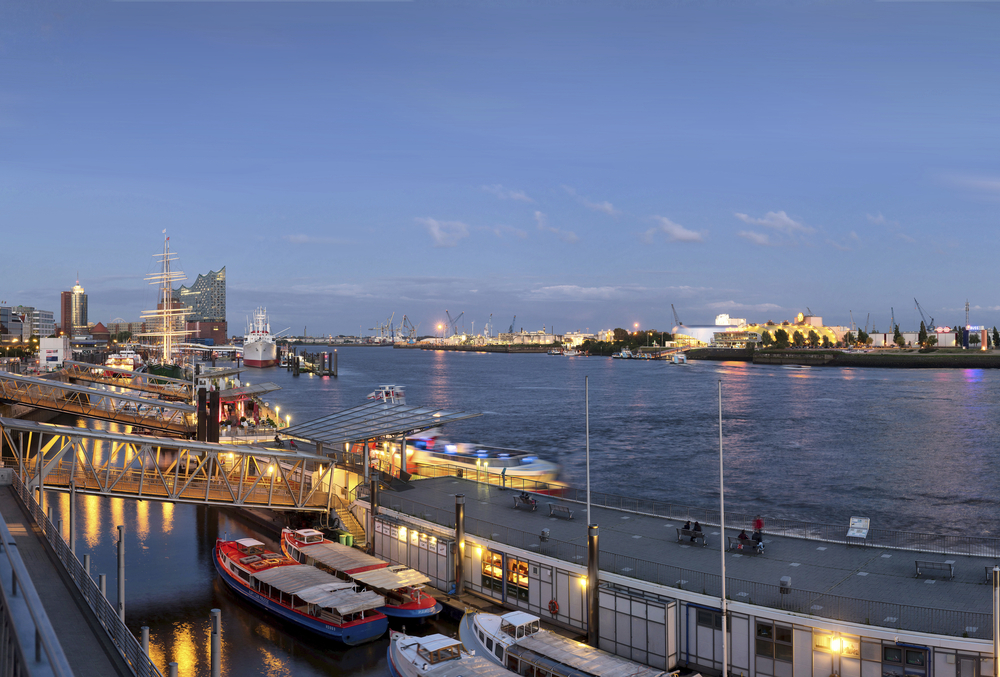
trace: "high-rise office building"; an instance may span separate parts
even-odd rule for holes
[[[59,328],[62,335],[69,336],[72,334],[72,292],[68,291],[62,291],[60,297],[60,321]]]
[[[0,307],[0,342],[7,343],[20,343],[24,336],[24,328],[23,315],[16,310],[18,309],[11,307]]]
[[[191,338],[197,340],[212,339],[215,345],[225,344],[227,339],[226,304],[226,270],[224,266],[218,272],[212,271],[206,274],[199,274],[193,284],[189,287],[183,286],[173,291],[173,299],[183,306],[191,309],[187,316],[187,329]]]
[[[79,279],[71,291],[70,306],[70,317],[69,330],[65,325],[63,328],[65,332],[71,336],[79,336],[86,335],[89,329],[88,324],[88,298],[83,287],[79,283]]]

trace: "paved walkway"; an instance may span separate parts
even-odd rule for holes
[[[991,613],[991,587],[985,583],[985,567],[995,564],[992,558],[937,554],[840,544],[768,535],[765,527],[765,556],[752,556],[731,552],[726,553],[728,596],[737,601],[754,601],[754,596],[764,597],[764,591],[754,584],[779,585],[782,576],[791,576],[792,588],[859,600],[968,612]],[[586,507],[577,503],[565,503],[575,512],[573,521],[549,516],[548,504],[559,500],[539,494],[537,512],[513,508],[513,495],[519,492],[450,477],[412,481],[412,490],[396,494],[383,492],[381,502],[386,508],[397,502],[405,513],[408,500],[454,512],[455,493],[466,494],[467,533],[474,534],[473,520],[478,519],[499,526],[492,539],[546,554],[552,550],[552,541],[563,541],[579,546],[573,555],[562,549],[560,558],[586,565]],[[709,546],[677,542],[676,528],[682,526],[680,521],[594,507],[592,521],[600,526],[601,568],[628,576],[647,579],[633,568],[646,565],[629,558],[686,569],[684,580],[681,587],[698,593],[712,586],[720,570],[720,535],[718,527],[705,527]],[[915,578],[915,559],[955,563],[955,580]],[[883,617],[869,618],[871,624],[893,626],[895,611],[886,610]],[[504,527],[529,533],[522,546],[515,535],[506,535]],[[551,541],[543,544],[535,535],[549,528]],[[816,605],[831,604],[833,598],[816,596]],[[727,530],[727,536],[737,536],[739,527]],[[822,607],[812,607],[820,616]],[[961,634],[963,628],[950,630]],[[733,583],[735,578],[747,584]]]
[[[0,512],[14,539],[19,553],[28,571],[75,676],[80,677],[104,677],[112,675],[132,675],[127,665],[65,572],[28,516],[11,487],[0,487]]]

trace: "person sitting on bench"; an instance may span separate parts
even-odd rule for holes
[[[529,494],[525,491],[523,489],[519,497],[519,498],[524,504],[534,506],[536,503],[535,499],[529,496]]]
[[[686,521],[683,527],[684,530],[691,530],[691,523],[689,519],[688,521]]]
[[[741,531],[737,538],[740,542],[739,545],[739,549],[744,549],[742,548],[746,545],[746,541],[750,540],[750,539],[745,532],[745,530],[741,530]]]
[[[700,523],[696,520],[692,529],[693,532],[699,532],[691,536],[691,542],[695,542],[697,537],[704,537],[700,533],[702,530]]]

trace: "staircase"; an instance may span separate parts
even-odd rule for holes
[[[364,529],[350,510],[346,503],[338,496],[334,496],[333,506],[342,524],[344,529],[350,533],[356,545],[362,545],[366,543],[366,535]]]

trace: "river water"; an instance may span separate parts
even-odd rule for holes
[[[446,429],[447,438],[532,450],[563,465],[564,479],[577,486],[585,482],[585,377],[589,377],[592,490],[713,508],[718,502],[718,388],[722,382],[727,509],[844,525],[852,514],[869,516],[874,526],[932,532],[960,529],[971,535],[997,534],[1000,380],[999,371],[794,368],[737,363],[691,362],[686,365],[598,358],[466,353],[340,347],[338,378],[295,377],[281,368],[247,371],[245,382],[274,382],[283,388],[264,398],[300,423],[360,404],[378,383],[405,385],[408,404],[484,414]],[[135,635],[143,624],[151,627],[151,656],[165,673],[168,661],[178,661],[182,677],[208,675],[209,609],[223,611],[223,675],[385,675],[386,640],[343,651],[306,637],[241,603],[216,579],[210,555],[216,538],[250,536],[278,545],[230,513],[203,507],[80,496],[77,553],[93,556],[92,573],[108,573],[109,597],[116,598],[116,524],[126,524],[126,614]],[[58,516],[68,512],[68,496],[50,494]],[[444,622],[433,625],[434,631],[455,632]]]

